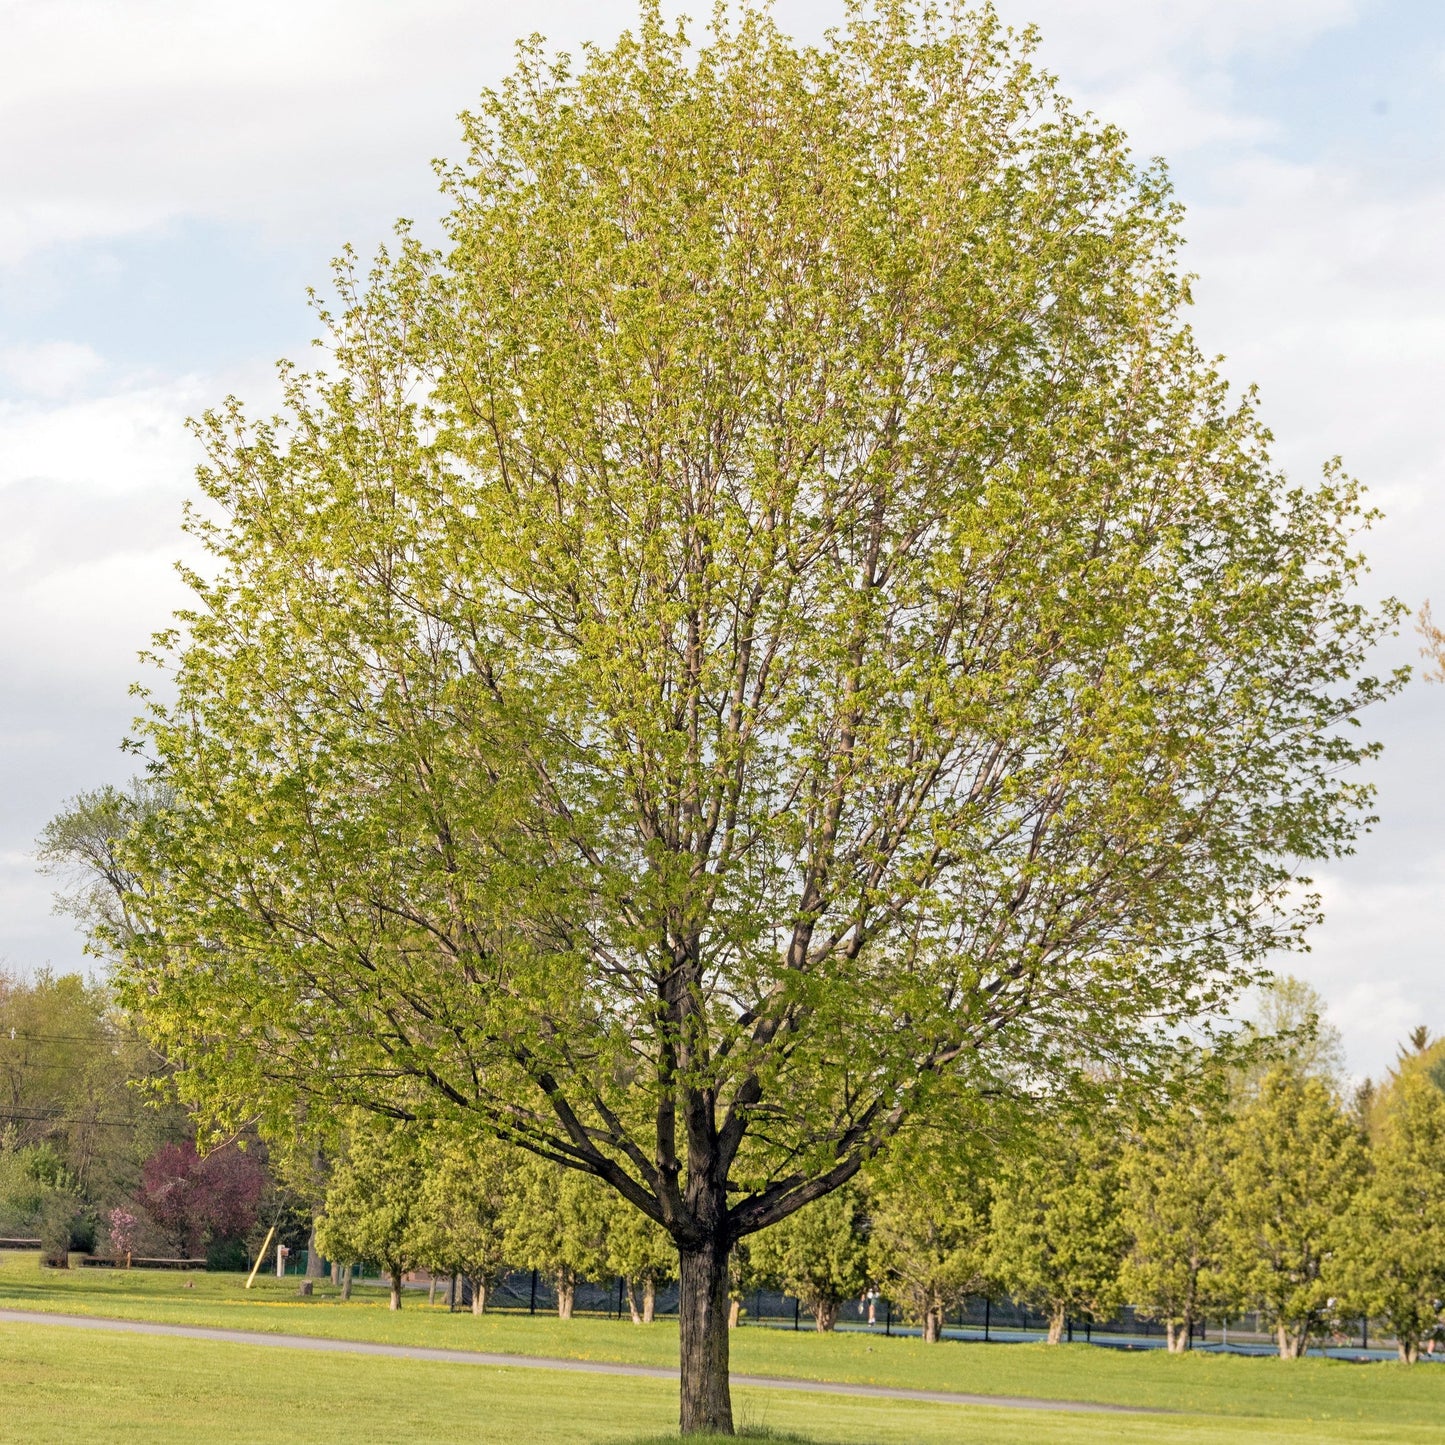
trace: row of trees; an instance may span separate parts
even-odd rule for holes
[[[733,1253],[733,1309],[754,1286],[779,1286],[798,1298],[822,1331],[834,1327],[843,1303],[879,1289],[937,1341],[946,1315],[970,1296],[1001,1292],[1048,1316],[1050,1341],[1060,1341],[1069,1319],[1106,1319],[1125,1303],[1164,1326],[1170,1350],[1186,1350],[1202,1318],[1259,1313],[1288,1359],[1352,1319],[1377,1318],[1408,1362],[1440,1331],[1445,1288],[1445,1104],[1438,1054],[1420,1035],[1385,1088],[1362,1090],[1347,1108],[1330,1076],[1331,1050],[1313,1043],[1261,1073],[1214,1071],[1191,1096],[1144,1120],[1111,1114],[1038,1120],[993,1143],[939,1125],[909,1136],[856,1182],[817,1201]],[[379,1261],[392,1278],[392,1307],[400,1307],[402,1274],[418,1266],[470,1280],[477,1313],[505,1267],[539,1269],[554,1280],[559,1314],[569,1318],[578,1279],[622,1278],[635,1322],[650,1321],[656,1285],[676,1274],[676,1255],[665,1233],[591,1179],[501,1145],[478,1153],[454,1132],[379,1125],[358,1115],[332,1181],[317,1241],[330,1255]]]

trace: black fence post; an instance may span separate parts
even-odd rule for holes
[[[1091,1343],[1091,1320],[1086,1320],[1085,1324],[1086,1338],[1086,1343]]]
[[[531,1275],[531,1285],[529,1313],[535,1316],[536,1308],[536,1298],[538,1279],[538,1271],[534,1268]]]
[[[1073,1343],[1073,1322],[1071,1318],[1066,1319],[1066,1343]]]
[[[988,1343],[990,1336],[990,1324],[991,1302],[989,1297],[985,1295],[984,1341]]]
[[[1362,1351],[1368,1351],[1368,1317],[1362,1317]]]
[[[891,1300],[885,1301],[886,1308],[885,1335],[891,1337]]]
[[[622,1315],[624,1288],[624,1277],[619,1275],[618,1279],[617,1302],[617,1318],[620,1323]]]
[[[800,1301],[795,1298],[795,1306],[793,1327],[795,1332],[799,1331],[800,1325]]]

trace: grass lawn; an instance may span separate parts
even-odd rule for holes
[[[737,1391],[740,1420],[825,1441],[1132,1441],[1136,1440],[1403,1441],[1445,1440],[1445,1371],[1437,1367],[1134,1353],[1093,1348],[949,1343],[743,1328],[732,1337],[736,1373],[1158,1406],[1176,1412],[1171,1418],[1097,1417],[800,1396],[778,1391]],[[414,1439],[456,1429],[471,1438],[602,1440],[658,1437],[674,1420],[675,1388],[666,1382],[554,1375],[425,1362],[281,1354],[243,1345],[107,1336],[25,1325],[0,1325],[0,1439],[80,1439],[107,1420],[105,1439],[153,1439],[161,1429],[186,1428],[208,1440],[329,1439],[333,1412],[339,1440],[351,1410],[366,1409],[369,1439]],[[676,1330],[666,1321],[644,1329],[602,1319],[451,1315],[411,1295],[399,1315],[387,1311],[383,1294],[366,1291],[342,1305],[325,1286],[314,1300],[297,1299],[294,1282],[259,1278],[249,1295],[238,1276],[132,1271],[41,1271],[35,1255],[0,1255],[0,1306],[429,1346],[676,1365]],[[306,1416],[304,1432],[285,1422],[289,1411]],[[268,1402],[266,1424],[254,1412],[259,1401]]]

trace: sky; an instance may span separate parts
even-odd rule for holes
[[[134,763],[118,750],[133,713],[138,651],[185,598],[173,566],[188,550],[178,526],[196,458],[184,419],[234,393],[261,410],[275,399],[274,360],[305,356],[315,330],[305,296],[345,242],[369,252],[403,215],[425,227],[440,214],[430,160],[459,153],[457,114],[505,74],[522,31],[539,31],[562,50],[613,39],[637,14],[631,3],[463,0],[253,0],[245,7],[194,0],[0,0],[0,545],[0,965],[20,972],[85,967],[79,935],[50,909],[51,882],[35,872],[33,839],[75,792],[128,777]],[[1365,541],[1374,595],[1445,604],[1445,10],[1434,0],[1000,0],[1007,21],[1041,27],[1043,59],[1077,103],[1124,127],[1140,157],[1165,156],[1187,210],[1185,263],[1197,276],[1193,325],[1235,385],[1257,384],[1280,464],[1303,479],[1338,454],[1385,514]],[[1417,681],[1366,720],[1386,749],[1374,771],[1379,821],[1353,857],[1317,870],[1328,913],[1309,954],[1281,962],[1321,991],[1356,1074],[1382,1074],[1411,1026],[1445,1033],[1445,689]],[[777,0],[778,20],[802,40],[843,19],[843,0]],[[1379,669],[1414,660],[1418,641],[1408,629],[1376,659]]]

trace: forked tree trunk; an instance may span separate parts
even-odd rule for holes
[[[1056,1305],[1050,1315],[1047,1337],[1047,1343],[1051,1345],[1059,1345],[1063,1340],[1066,1324],[1066,1308],[1062,1305]]]
[[[1169,1353],[1178,1354],[1189,1351],[1192,1347],[1192,1319],[1188,1317],[1178,1322],[1166,1320],[1165,1324],[1167,1349]]]
[[[575,1279],[570,1271],[560,1271],[556,1277],[557,1306],[558,1318],[562,1320],[570,1320],[573,1315],[575,1292]]]
[[[811,1308],[815,1321],[815,1329],[819,1332],[829,1332],[835,1328],[838,1314],[839,1301],[831,1299],[824,1299],[813,1302]]]
[[[679,1248],[680,1303],[680,1432],[733,1435],[729,1379],[729,1306],[728,1246],[716,1237],[697,1248]]]
[[[656,1305],[656,1281],[649,1276],[643,1283],[642,1314],[642,1324],[650,1324],[654,1322]]]
[[[1400,1362],[1407,1364],[1414,1364],[1418,1362],[1419,1354],[1419,1341],[1415,1339],[1402,1339],[1397,1339],[1397,1351]]]
[[[390,1280],[390,1294],[389,1309],[393,1311],[401,1310],[402,1305],[401,1293],[402,1289],[402,1270],[393,1267],[389,1272]]]
[[[472,1312],[474,1316],[481,1316],[485,1313],[487,1292],[485,1284],[479,1279],[473,1277],[471,1281],[472,1297]]]
[[[1308,1332],[1292,1331],[1283,1322],[1277,1325],[1278,1350],[1280,1359],[1296,1359],[1301,1357],[1308,1340]]]

